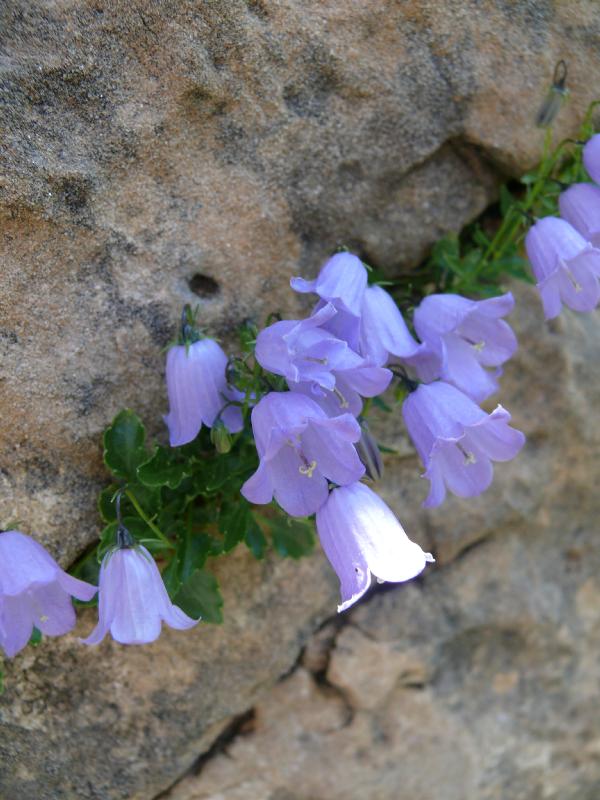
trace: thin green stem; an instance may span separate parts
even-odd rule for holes
[[[141,507],[134,495],[129,489],[125,489],[125,494],[131,502],[139,516],[166,546],[171,549],[175,549],[175,547],[165,534],[160,530],[146,514]]]

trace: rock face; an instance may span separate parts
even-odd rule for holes
[[[94,496],[103,482],[99,436],[116,411],[131,405],[157,434],[165,405],[161,348],[169,341],[182,303],[199,301],[207,329],[225,339],[242,320],[298,309],[287,287],[290,274],[312,275],[334,247],[344,244],[390,275],[413,266],[440,235],[471,220],[493,199],[499,179],[526,170],[539,157],[541,137],[532,120],[558,59],[568,55],[572,103],[559,119],[557,136],[573,134],[600,81],[600,21],[593,1],[572,3],[296,2],[261,0],[210,2],[31,2],[7,0],[0,7],[1,252],[0,297],[0,526],[16,525],[37,535],[66,566],[98,533]],[[501,468],[493,490],[475,503],[453,502],[428,515],[417,507],[425,493],[398,418],[381,420],[381,438],[404,456],[390,461],[385,493],[417,540],[437,551],[438,567],[422,583],[379,595],[352,614],[346,627],[310,645],[302,665],[256,708],[255,732],[234,743],[241,777],[232,779],[219,756],[173,791],[221,796],[242,781],[256,781],[244,797],[342,796],[391,797],[405,775],[407,796],[442,799],[442,775],[450,797],[591,798],[599,780],[594,726],[594,652],[598,627],[592,524],[598,513],[595,411],[600,387],[587,365],[597,362],[598,320],[567,315],[551,328],[544,326],[535,297],[523,290],[516,324],[522,336],[521,356],[507,369],[501,398],[530,437],[528,448],[516,463]],[[28,651],[5,667],[7,689],[0,699],[0,796],[9,800],[57,798],[149,798],[171,785],[232,721],[293,665],[304,642],[335,606],[335,582],[319,555],[301,564],[256,564],[242,554],[219,567],[227,593],[226,626],[166,636],[150,648],[80,648],[72,636]],[[278,736],[280,759],[251,774],[250,753],[270,748]],[[283,752],[288,720],[293,720],[300,744]],[[339,765],[326,776],[325,753]],[[360,664],[380,660],[381,674]]]

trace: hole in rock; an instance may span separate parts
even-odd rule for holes
[[[199,273],[195,273],[189,280],[188,283],[190,290],[200,297],[203,298],[210,298],[214,297],[220,293],[220,287],[218,282],[210,276]]]

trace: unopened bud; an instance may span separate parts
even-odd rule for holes
[[[212,428],[210,435],[211,441],[219,454],[226,454],[231,450],[232,442],[230,434],[222,421],[218,420]]]
[[[384,471],[383,462],[379,448],[375,439],[371,433],[366,420],[360,420],[361,432],[361,437],[355,446],[360,459],[366,469],[366,475],[373,481],[381,480]]]

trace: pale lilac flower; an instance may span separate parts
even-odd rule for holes
[[[76,618],[71,596],[81,600],[91,600],[98,588],[68,575],[39,543],[29,536],[18,531],[12,530],[0,533],[0,645],[8,657],[12,657],[27,645],[35,625],[44,635],[55,636],[65,634],[75,626]]]
[[[346,341],[342,341],[322,326],[337,315],[332,304],[327,304],[305,320],[285,320],[277,322],[262,331],[257,338],[255,354],[258,362],[266,369],[286,378],[291,388],[312,396],[320,402],[329,397],[335,397],[340,406],[340,413],[353,409],[355,413],[360,413],[362,402],[359,395],[367,397],[375,396],[385,391],[391,381],[392,373],[383,367],[373,365],[353,351]]]
[[[589,312],[595,308],[600,298],[600,289],[598,281],[600,274],[600,251],[587,241],[565,220],[549,216],[538,220],[528,232],[525,242],[527,253],[537,280],[537,287],[540,293],[546,318],[551,319],[559,315],[563,303],[575,311]]]
[[[327,322],[327,328],[339,338],[347,341],[352,349],[358,350],[359,329],[363,300],[368,278],[366,269],[358,257],[348,252],[341,252],[330,258],[321,269],[316,279],[309,281],[299,277],[292,278],[290,282],[292,289],[301,293],[315,293],[322,299],[314,311],[320,310],[324,303],[332,304],[339,314]]]
[[[411,335],[400,311],[394,300],[382,287],[374,285],[367,288],[364,293],[361,314],[359,352],[373,364],[383,366],[392,355],[401,358],[410,358],[419,352],[420,346]]]
[[[579,183],[572,186],[560,195],[559,204],[561,216],[568,222],[588,241],[596,248],[600,248],[600,187],[587,183]]]
[[[381,581],[402,582],[412,579],[423,570],[426,563],[435,559],[409,539],[394,514],[381,498],[365,485],[357,482],[347,486],[333,489],[326,503],[317,511],[316,526],[323,550],[340,580],[342,602],[338,607],[339,613],[354,604],[369,589],[372,573]]]
[[[82,641],[88,645],[98,645],[109,631],[114,640],[123,644],[145,644],[155,641],[160,634],[163,621],[172,628],[182,630],[192,628],[198,621],[191,618],[171,602],[156,563],[146,548],[141,545],[113,547],[106,555],[101,566],[99,584],[99,623],[88,638]]]
[[[462,498],[476,496],[486,490],[492,482],[493,474],[492,461],[508,461],[515,457],[525,442],[524,434],[509,426],[510,414],[500,405],[489,415],[468,397],[452,385],[439,381],[429,384],[423,384],[408,396],[403,405],[403,415],[409,433],[425,468],[425,476],[430,482],[430,492],[423,506],[433,507],[441,504],[445,498],[447,489]]]
[[[583,163],[590,177],[595,183],[600,184],[600,133],[591,137],[583,149]]]
[[[511,312],[514,306],[514,300],[511,293],[480,301],[474,301],[455,294],[435,294],[425,297],[413,314],[416,333],[439,357],[440,363],[439,378],[453,384],[479,403],[498,390],[497,376],[499,371],[491,372],[486,367],[498,367],[509,359],[517,349],[517,340],[510,326],[501,318]]]
[[[252,503],[261,504],[269,503],[273,497],[286,512],[293,516],[307,516],[315,513],[327,499],[329,481],[342,485],[358,480],[366,471],[353,445],[361,436],[360,426],[351,414],[344,414],[331,418],[308,396],[294,392],[272,392],[262,398],[252,412],[252,427],[260,462],[258,470],[246,481],[241,491],[244,497]]]
[[[169,351],[167,356],[166,375],[170,411],[164,418],[169,430],[170,442],[171,446],[180,446],[194,440],[203,424],[210,428],[217,418],[221,419],[229,431],[233,433],[240,431],[244,425],[240,407],[229,403],[242,401],[244,395],[228,385],[226,376],[227,356],[216,342],[207,337],[191,344],[174,346]]]
[[[360,368],[365,361],[343,341],[321,326],[337,314],[333,305],[328,304],[311,316],[302,320],[283,320],[275,323],[260,332],[257,338],[255,352],[256,358],[263,368],[294,382],[308,381],[332,391],[336,382],[334,371]]]

